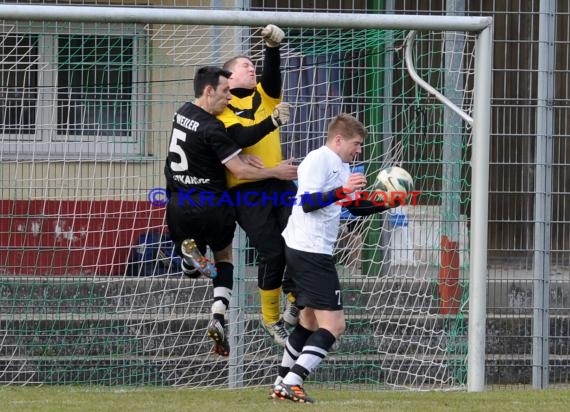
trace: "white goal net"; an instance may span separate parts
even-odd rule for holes
[[[266,385],[273,381],[282,350],[261,329],[255,255],[239,230],[235,240],[235,287],[229,327],[232,349],[229,359],[211,354],[211,341],[205,335],[212,299],[209,281],[183,278],[164,223],[164,206],[157,203],[165,186],[163,168],[174,111],[193,97],[192,80],[197,66],[218,65],[238,53],[251,56],[260,71],[263,59],[262,22],[279,24],[287,34],[281,50],[284,93],[283,100],[293,104],[292,121],[282,129],[283,156],[300,159],[323,143],[328,121],[340,112],[352,113],[365,123],[369,132],[361,160],[352,166],[364,171],[371,183],[380,169],[395,165],[405,168],[414,178],[419,202],[378,216],[357,219],[345,212],[335,256],[344,292],[347,331],[310,380],[316,383],[387,388],[453,389],[467,386],[469,292],[472,257],[470,240],[473,163],[473,129],[477,129],[411,79],[405,57],[407,28],[395,17],[391,29],[330,20],[332,15],[313,15],[330,25],[290,24],[270,20],[276,13],[238,14],[246,23],[223,21],[225,14],[211,11],[202,24],[173,23],[173,18],[145,15],[132,22],[126,17],[107,24],[87,11],[80,18],[42,19],[40,12],[19,19],[0,8],[0,40],[0,379],[1,383],[125,385],[151,384],[196,387],[232,387]],[[463,30],[432,30],[424,29],[410,45],[417,74],[470,117],[474,112],[476,34]]]

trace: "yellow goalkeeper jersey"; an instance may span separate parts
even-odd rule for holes
[[[260,122],[273,113],[275,106],[282,100],[279,98],[273,98],[267,95],[259,83],[253,93],[243,98],[234,95],[225,109],[218,117],[224,124],[226,128],[239,123],[244,127],[252,126]],[[242,153],[256,155],[262,159],[265,167],[273,167],[282,161],[282,152],[279,131],[279,127],[268,134],[255,144],[244,149]],[[250,182],[253,180],[238,179],[234,176],[226,169],[228,187],[231,188],[243,183]]]

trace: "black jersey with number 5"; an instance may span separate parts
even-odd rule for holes
[[[220,193],[227,189],[225,169],[223,164],[238,154],[242,150],[228,137],[223,123],[210,114],[191,102],[187,102],[174,115],[171,139],[165,166],[165,173],[167,184],[167,188],[171,193],[176,192],[180,189],[187,191],[194,188],[197,192],[207,192]]]

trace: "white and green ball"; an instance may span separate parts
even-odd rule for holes
[[[378,174],[375,183],[375,190],[384,192],[387,194],[394,192],[403,192],[407,194],[413,190],[414,182],[412,177],[404,168],[393,166],[381,170]]]

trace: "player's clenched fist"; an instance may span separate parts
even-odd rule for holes
[[[284,37],[284,33],[282,29],[275,25],[269,24],[263,29],[262,29],[261,33],[264,39],[267,46],[272,48],[278,46],[282,41]]]

